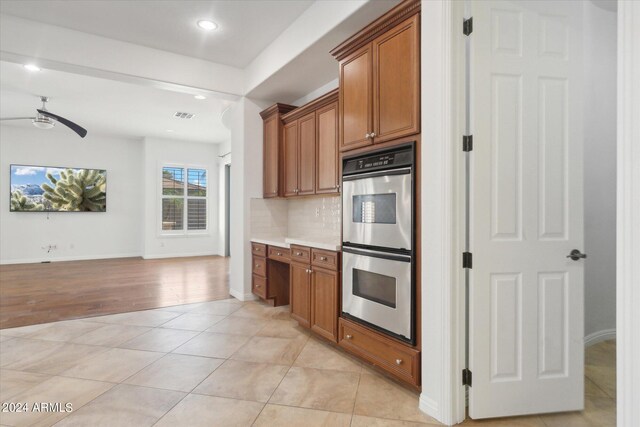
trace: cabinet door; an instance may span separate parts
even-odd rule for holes
[[[332,341],[337,342],[338,332],[338,272],[314,268],[312,273],[311,294],[311,329],[318,334]]]
[[[283,152],[283,159],[284,191],[284,196],[293,196],[297,195],[298,189],[298,138],[297,121],[295,121],[284,125]]]
[[[373,41],[373,128],[375,133],[374,142],[378,143],[419,133],[420,129],[419,117],[420,105],[419,15],[415,15],[387,32]]]
[[[372,131],[372,49],[370,43],[362,48],[348,56],[340,62],[340,92],[339,96],[340,110],[340,150],[344,151],[372,144],[372,140],[368,136]]]
[[[310,273],[309,266],[304,264],[290,263],[290,295],[291,317],[298,321],[301,326],[310,327]]]
[[[298,134],[299,154],[298,177],[298,195],[302,195],[315,194],[315,178],[316,156],[316,124],[315,111],[298,119]]]
[[[279,117],[276,115],[265,120],[263,126],[264,133],[263,160],[263,196],[266,198],[278,196],[279,186],[278,166],[279,150]]]
[[[316,193],[334,193],[339,192],[339,172],[338,141],[338,104],[334,103],[320,109],[316,112],[317,134],[317,158],[316,181]]]

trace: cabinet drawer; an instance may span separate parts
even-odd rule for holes
[[[268,246],[268,258],[283,262],[288,264],[290,260],[290,250],[286,248],[283,248],[275,246]]]
[[[338,253],[335,252],[318,249],[313,248],[311,251],[311,264],[314,266],[325,268],[333,270],[337,270],[339,261],[338,260]]]
[[[252,270],[253,274],[264,277],[266,277],[267,269],[266,262],[266,258],[253,256],[255,257],[252,257]]]
[[[263,244],[257,243],[252,242],[252,254],[259,256],[266,257],[267,253],[267,246]]]
[[[301,246],[292,245],[290,251],[291,261],[294,261],[302,263],[310,264],[310,252],[311,252],[310,248]]]
[[[399,378],[415,386],[420,385],[420,373],[419,364],[420,352],[396,342],[384,336],[340,317],[339,322],[339,345]]]
[[[259,296],[264,299],[268,298],[267,297],[267,283],[266,278],[258,276],[254,274],[252,277],[252,293]]]

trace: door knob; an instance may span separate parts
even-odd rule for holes
[[[569,255],[565,256],[568,258],[571,258],[572,260],[577,261],[577,260],[587,258],[587,255],[580,252],[579,250],[575,249],[571,251]]]

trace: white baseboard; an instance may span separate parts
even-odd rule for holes
[[[195,253],[179,253],[157,254],[143,254],[142,257],[144,259],[153,259],[174,258],[186,257],[209,256],[219,256],[219,253],[209,252],[197,252]]]
[[[431,417],[437,420],[441,419],[439,407],[438,402],[435,401],[427,396],[421,392],[419,400],[419,409]]]
[[[79,256],[70,256],[43,258],[14,259],[4,259],[0,260],[0,265],[19,264],[39,263],[48,262],[78,261],[89,260],[107,259],[122,258],[141,257],[141,253],[122,253],[118,254],[95,255]]]
[[[243,293],[236,290],[230,288],[229,292],[232,296],[241,301],[251,301],[259,299],[253,294],[251,293]]]
[[[612,329],[607,329],[595,332],[586,336],[584,339],[585,347],[589,347],[590,346],[606,340],[615,339],[616,337],[616,328]]]

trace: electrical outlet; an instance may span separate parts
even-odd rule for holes
[[[315,216],[318,217],[320,216],[320,208],[316,208],[315,212]]]

